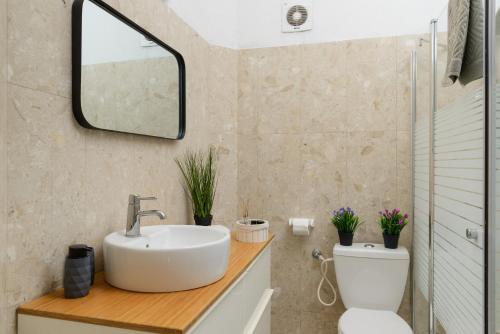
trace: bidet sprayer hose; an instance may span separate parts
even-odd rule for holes
[[[313,258],[317,259],[321,262],[320,266],[320,270],[322,277],[318,286],[317,291],[317,297],[320,303],[325,306],[333,306],[337,299],[337,294],[335,289],[333,285],[327,276],[328,266],[328,262],[333,262],[333,258],[325,259],[320,250],[315,248],[312,253]],[[332,291],[333,295],[333,300],[330,302],[326,302],[322,299],[321,294],[321,288],[325,282],[328,284]]]

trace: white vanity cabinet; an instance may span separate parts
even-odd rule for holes
[[[269,334],[271,323],[271,298],[273,291],[270,286],[271,278],[270,274],[271,256],[270,245],[267,245],[244,271],[186,331],[160,330],[151,331],[113,327],[108,325],[98,325],[99,320],[82,322],[71,320],[66,320],[20,313],[18,317],[18,334],[26,334],[129,334],[160,333],[215,334],[248,334],[252,333],[259,334]]]
[[[190,334],[202,334],[221,333],[270,334],[270,316],[271,296],[273,291],[270,287],[271,276],[270,275],[270,248],[268,247],[230,288],[191,328],[188,332]]]

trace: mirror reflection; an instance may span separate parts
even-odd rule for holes
[[[180,112],[180,80],[178,60],[173,53],[145,36],[91,1],[85,1],[82,10],[81,75],[81,110],[84,118],[94,128],[174,139],[182,132]]]

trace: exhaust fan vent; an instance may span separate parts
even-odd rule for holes
[[[283,3],[282,10],[282,32],[297,32],[311,30],[312,28],[312,2],[310,1],[303,0],[299,2],[287,2]]]
[[[295,5],[290,8],[287,13],[287,22],[291,25],[295,27],[303,25],[307,20],[308,16],[308,14],[307,9],[303,6],[299,5]]]

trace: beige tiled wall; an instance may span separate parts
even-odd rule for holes
[[[124,227],[128,193],[159,196],[159,202],[147,203],[148,207],[163,209],[167,214],[169,224],[183,224],[191,220],[173,158],[182,154],[187,147],[205,147],[210,144],[216,145],[220,158],[220,187],[214,213],[216,222],[226,224],[236,219],[237,203],[237,147],[236,124],[238,55],[236,51],[210,46],[188,27],[159,0],[114,0],[111,4],[178,50],[184,55],[187,68],[187,137],[180,142],[82,129],[73,118],[71,104],[71,1],[28,1],[0,0],[0,271],[0,334],[15,333],[15,307],[44,293],[61,284],[63,263],[67,245],[78,241],[97,247],[99,267],[102,265],[100,244],[106,233]],[[5,74],[8,74],[7,98],[5,94]],[[155,219],[148,219],[145,224],[155,223]],[[8,69],[4,64],[7,56]]]
[[[6,187],[7,177],[6,148],[5,142],[6,138],[6,101],[7,63],[7,0],[0,0],[0,333],[6,332],[5,324],[7,319],[6,303],[5,296],[5,261],[7,252],[6,241],[7,241],[6,224],[6,199],[7,191]]]
[[[365,222],[357,234],[355,241],[382,242],[381,231],[376,223],[377,213],[382,208],[400,207],[407,211],[410,204],[410,128],[409,51],[416,46],[417,37],[372,39],[323,44],[247,50],[240,51],[238,129],[239,185],[240,211],[247,200],[252,215],[272,220],[272,231],[276,234],[272,262],[272,284],[276,291],[273,301],[273,334],[286,333],[331,333],[335,331],[337,321],[344,309],[340,300],[335,307],[323,307],[316,299],[316,290],[320,277],[318,264],[313,261],[310,254],[313,248],[318,247],[330,257],[333,244],[338,241],[335,228],[329,223],[329,211],[344,206],[352,206]],[[293,237],[287,223],[288,217],[315,217],[317,224],[309,238]],[[410,313],[409,299],[407,295],[399,312],[408,320]],[[402,244],[409,247],[410,229],[403,232]]]
[[[273,300],[273,333],[333,333],[343,309],[341,302],[332,308],[323,307],[316,301],[315,292],[319,277],[318,264],[311,260],[310,251],[319,246],[328,256],[337,238],[335,230],[328,222],[330,210],[345,205],[352,205],[366,222],[356,240],[380,242],[381,236],[375,221],[377,211],[383,207],[409,207],[409,52],[417,38],[388,38],[335,43],[237,51],[210,46],[170,11],[161,0],[108,0],[111,4],[181,52],[185,57],[187,68],[187,136],[183,141],[174,142],[144,137],[87,130],[76,125],[71,112],[70,33],[71,1],[26,1],[0,0],[0,165],[0,333],[14,334],[14,312],[17,305],[45,293],[61,283],[61,275],[66,246],[74,242],[85,242],[97,247],[99,256],[101,239],[109,232],[122,227],[126,212],[126,196],[132,192],[158,195],[160,202],[148,205],[166,210],[169,223],[185,224],[191,218],[173,161],[187,147],[218,146],[221,171],[215,213],[216,222],[230,224],[241,212],[242,202],[250,200],[250,214],[271,220],[276,239],[273,250],[272,276],[276,294]],[[292,216],[314,217],[318,224],[310,238],[297,238],[291,235],[286,219]],[[410,305],[407,297],[400,312],[408,319]],[[409,245],[409,230],[404,233],[402,244]],[[7,96],[4,88],[8,73]]]

